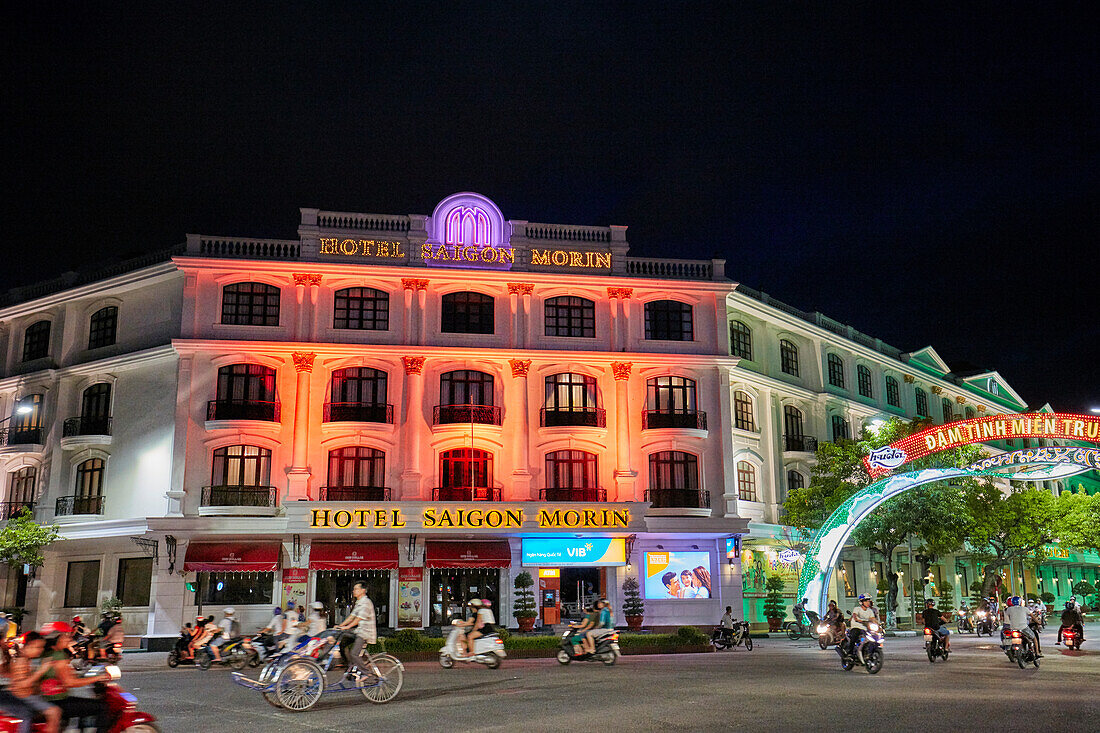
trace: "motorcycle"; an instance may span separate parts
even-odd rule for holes
[[[216,664],[220,666],[229,666],[236,670],[242,670],[249,662],[251,656],[242,644],[244,637],[235,637],[222,645],[220,659],[215,660],[208,644],[195,651],[195,662],[201,669],[206,670]]]
[[[1037,668],[1040,664],[1038,655],[1033,642],[1025,638],[1019,630],[1012,630],[1007,632],[1006,639],[1010,648],[1009,659],[1016,662],[1020,669],[1024,669],[1027,663],[1031,663]]]
[[[262,632],[250,637],[246,637],[242,640],[241,645],[248,655],[248,665],[254,668],[259,666],[267,659],[273,655],[277,654],[279,650],[279,645],[272,634]]]
[[[75,655],[72,661],[72,667],[80,673],[94,666],[111,665],[117,665],[121,659],[123,651],[121,643],[117,642],[108,646],[103,657],[98,656],[100,651],[95,648],[93,639],[84,639],[82,643],[75,644],[73,650]]]
[[[1083,641],[1080,634],[1078,633],[1074,627],[1062,627],[1061,631],[1063,642],[1068,650],[1079,650]]]
[[[858,664],[866,667],[869,674],[875,674],[881,670],[883,663],[883,654],[884,636],[879,625],[872,623],[862,637],[859,645],[855,650],[850,649],[844,644],[838,645],[837,650],[841,658],[842,669],[850,671]]]
[[[937,657],[942,657],[943,661],[948,661],[949,653],[945,646],[943,638],[931,628],[925,627],[924,632],[925,647],[928,659],[930,663],[934,663]]]
[[[846,638],[846,627],[841,623],[839,627],[826,623],[822,623],[817,626],[818,639],[819,645],[822,650],[826,650],[829,646],[833,646],[838,644]]]
[[[456,662],[465,662],[483,664],[490,669],[500,668],[502,660],[506,655],[503,642],[497,633],[489,633],[474,640],[472,654],[467,650],[467,656],[459,656],[457,641],[463,630],[460,621],[452,621],[452,629],[444,645],[440,650],[439,664],[444,668],[448,669],[452,668]]]
[[[595,653],[590,655],[586,653],[573,654],[574,646],[570,640],[574,630],[568,629],[563,634],[560,640],[560,645],[556,657],[559,662],[564,665],[574,661],[600,661],[609,666],[614,665],[621,653],[618,642],[619,636],[617,631],[611,630],[606,630],[595,638]]]
[[[104,701],[108,715],[109,733],[156,733],[160,730],[153,715],[137,710],[135,696],[120,689],[116,682],[122,676],[117,666],[110,665],[105,667],[99,666],[89,669],[85,674],[92,676],[108,673],[113,678],[110,683],[96,682],[92,689],[95,695]],[[17,733],[23,721],[0,712],[0,733]],[[34,733],[43,733],[47,730],[45,722],[35,723],[32,729]]]
[[[977,623],[975,628],[977,636],[987,635],[991,637],[994,631],[1000,626],[994,613],[982,610],[976,612]]]
[[[749,623],[742,621],[735,621],[733,628],[715,627],[710,642],[717,650],[730,649],[743,643],[747,651],[751,651],[754,643],[749,635]]]
[[[958,633],[971,633],[975,631],[975,627],[970,613],[960,610],[956,611],[956,627]]]

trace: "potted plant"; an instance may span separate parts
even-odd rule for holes
[[[628,577],[623,583],[622,588],[624,597],[623,606],[623,613],[628,625],[631,630],[637,630],[641,628],[644,617],[644,603],[641,597],[639,584],[636,578]]]
[[[1053,593],[1049,592],[1044,592],[1039,595],[1041,600],[1047,608],[1048,614],[1052,609],[1052,605],[1055,601],[1056,597]]]
[[[529,572],[523,571],[514,578],[515,600],[513,607],[513,616],[516,618],[520,632],[531,632],[537,615],[537,610],[534,593],[531,589],[534,584],[534,580]]]
[[[784,600],[782,594],[785,584],[783,578],[777,574],[768,577],[765,583],[766,595],[763,609],[769,625],[769,632],[779,632],[783,619],[786,614]]]
[[[938,610],[944,613],[952,613],[955,607],[953,594],[955,589],[952,584],[946,581],[941,581],[937,587],[939,594]]]

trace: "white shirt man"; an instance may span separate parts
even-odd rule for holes
[[[720,625],[722,628],[731,629],[733,628],[734,621],[730,610],[727,610],[720,621]]]

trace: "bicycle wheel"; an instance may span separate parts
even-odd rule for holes
[[[793,622],[787,626],[787,631],[788,637],[792,640],[797,640],[802,636],[801,630],[801,626],[797,622]]]
[[[383,704],[393,699],[400,691],[403,685],[403,665],[397,658],[387,655],[380,655],[371,659],[371,666],[367,668],[363,677],[358,684],[364,697],[369,701],[375,704]]]
[[[319,701],[324,690],[325,678],[323,671],[316,662],[308,658],[299,658],[291,661],[282,668],[275,683],[275,693],[279,702],[285,709],[295,712],[307,711]]]

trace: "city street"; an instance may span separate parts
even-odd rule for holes
[[[141,708],[159,716],[164,731],[305,731],[516,730],[732,730],[779,731],[800,729],[865,730],[1020,730],[1097,731],[1100,727],[1100,640],[1100,625],[1089,624],[1085,648],[1075,653],[1053,645],[1055,634],[1048,626],[1041,669],[1020,670],[987,638],[953,635],[953,655],[947,663],[928,664],[921,637],[887,638],[885,667],[876,677],[861,668],[845,673],[834,650],[823,652],[808,640],[758,639],[752,653],[743,649],[707,654],[623,657],[615,667],[591,664],[560,665],[552,659],[507,660],[499,671],[467,666],[445,671],[432,661],[407,664],[404,689],[395,701],[378,707],[353,694],[332,694],[307,713],[288,713],[271,707],[256,693],[232,684],[227,670],[166,669],[163,654],[133,654],[125,659],[123,685],[137,695]]]

